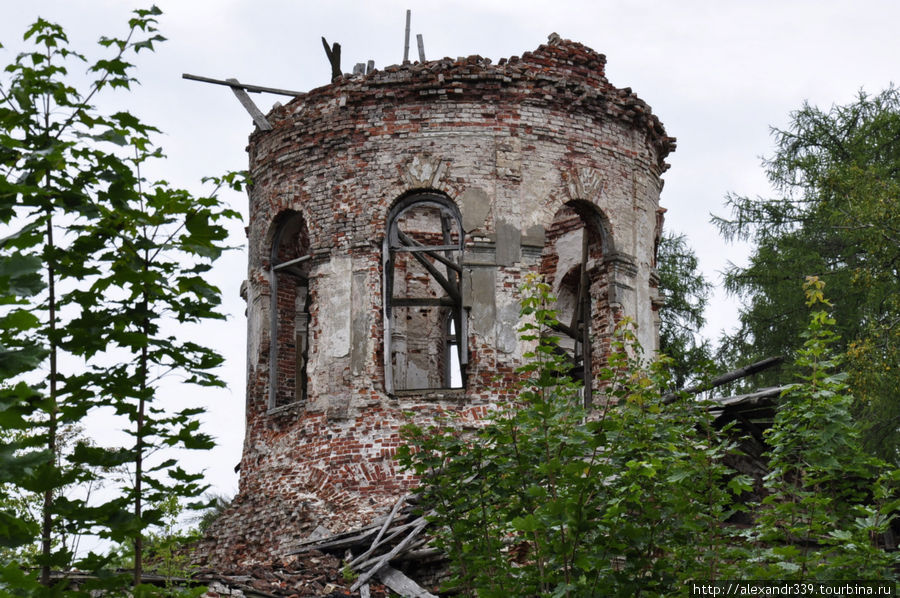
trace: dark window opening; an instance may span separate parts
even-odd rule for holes
[[[274,236],[271,252],[269,273],[271,297],[269,409],[304,401],[307,395],[307,365],[309,354],[309,332],[311,300],[309,289],[309,234],[303,219],[297,212],[283,216]]]
[[[399,200],[388,216],[384,253],[385,342],[385,378],[388,391],[463,387],[467,361],[466,324],[461,295],[461,265],[464,237],[459,211],[448,198],[434,193],[421,193]]]
[[[592,382],[593,376],[592,337],[598,316],[596,303],[591,298],[598,296],[604,278],[601,274],[601,265],[603,260],[602,229],[598,215],[590,208],[577,205],[566,205],[558,211],[547,231],[541,263],[541,271],[557,299],[556,307],[558,323],[555,329],[560,335],[560,348],[572,363],[570,374],[572,378],[583,382],[583,398],[585,407],[592,405]]]

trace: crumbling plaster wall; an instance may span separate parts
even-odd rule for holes
[[[604,277],[594,290],[593,322],[595,369],[607,350],[611,325],[626,314],[635,319],[643,346],[656,348],[654,250],[664,158],[675,146],[647,105],[630,92],[610,86],[604,75],[605,57],[581,45],[551,36],[551,42],[530,53],[494,64],[480,57],[396,66],[364,76],[344,77],[269,113],[273,131],[254,133],[249,146],[252,185],[249,222],[247,426],[239,494],[231,511],[216,524],[209,550],[221,560],[250,560],[283,551],[317,524],[335,530],[365,523],[415,482],[393,462],[406,414],[425,424],[444,411],[455,411],[475,422],[499,401],[509,397],[524,348],[517,338],[519,292],[524,274],[539,269],[545,229],[562,206],[575,200],[592,204],[605,225]],[[469,362],[464,390],[385,393],[382,247],[388,211],[397,199],[418,189],[443,193],[460,208],[467,240],[463,266],[463,296],[467,314]],[[268,402],[269,268],[273,222],[286,209],[301,213],[308,226],[312,258],[309,268],[311,298],[309,392],[306,402],[270,409]]]

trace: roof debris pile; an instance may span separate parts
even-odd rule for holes
[[[312,551],[344,555],[345,571],[355,580],[349,590],[354,592],[359,590],[361,597],[370,596],[369,580],[377,579],[398,594],[415,598],[437,598],[401,571],[391,566],[392,562],[400,567],[411,566],[418,567],[443,560],[441,551],[428,545],[431,538],[423,532],[429,524],[427,515],[421,515],[416,507],[418,495],[405,495],[398,500],[388,515],[377,519],[369,526],[328,536],[317,534],[289,554],[293,555],[308,554]]]
[[[241,596],[235,592],[240,591],[245,598],[302,598],[327,596],[332,597],[343,597],[352,595],[349,587],[353,582],[346,579],[343,573],[341,560],[335,556],[316,552],[308,552],[302,555],[289,557],[269,563],[222,571],[202,570],[192,576],[194,580],[203,581],[209,584],[210,596],[218,594],[225,596]],[[382,585],[371,587],[370,597],[385,598],[390,595]]]

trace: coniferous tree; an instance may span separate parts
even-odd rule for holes
[[[707,305],[711,285],[698,270],[698,260],[684,235],[665,232],[661,238],[657,257],[659,280],[659,291],[664,304],[659,309],[660,323],[660,352],[670,358],[673,383],[676,388],[682,388],[701,377],[708,368],[712,353],[709,341],[700,337],[700,330],[705,323],[704,311]]]
[[[857,400],[855,412],[862,415],[866,427],[865,440],[870,450],[896,463],[900,460],[900,404],[894,398],[900,381],[900,177],[900,91],[893,87],[873,96],[861,92],[853,103],[824,110],[805,104],[792,115],[788,129],[774,129],[775,154],[764,162],[769,181],[780,196],[775,198],[727,197],[732,216],[714,218],[725,238],[751,240],[756,245],[747,267],[732,267],[725,276],[726,289],[744,299],[738,332],[726,338],[721,353],[736,366],[774,355],[785,355],[790,363],[802,344],[806,310],[796,290],[806,276],[817,276],[832,289],[837,332],[836,350],[845,354],[851,363],[849,383]],[[762,375],[773,383],[785,380],[785,373],[775,371]]]

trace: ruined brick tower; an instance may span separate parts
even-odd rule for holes
[[[659,200],[665,158],[675,145],[649,107],[627,88],[617,90],[604,77],[605,56],[554,35],[536,51],[496,63],[477,56],[394,66],[364,75],[345,76],[273,110],[267,117],[273,129],[252,134],[249,147],[251,180],[249,240],[247,429],[240,469],[240,491],[231,510],[215,525],[210,552],[227,561],[263,560],[290,548],[320,525],[334,532],[368,522],[414,483],[392,460],[409,413],[421,424],[442,411],[457,412],[474,421],[514,390],[510,386],[524,349],[517,337],[519,287],[526,272],[542,271],[558,296],[562,338],[587,386],[585,401],[599,400],[592,374],[604,361],[613,325],[625,315],[634,319],[644,348],[657,346],[655,254],[662,221]]]

